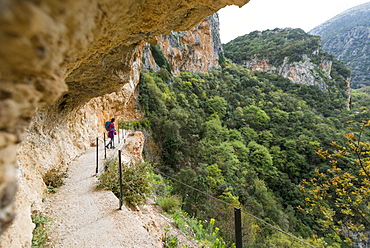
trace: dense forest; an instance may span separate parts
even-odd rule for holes
[[[239,37],[231,41],[224,45],[225,57],[230,58],[234,63],[241,64],[245,61],[255,58],[260,59],[269,59],[270,63],[276,65],[281,65],[286,57],[291,62],[302,61],[302,55],[306,54],[313,58],[318,58],[311,55],[316,53],[320,45],[320,37],[311,35],[308,34],[301,29],[292,29],[288,28],[284,29],[279,29],[277,28],[273,30],[255,31]],[[333,56],[325,52],[321,51],[323,56],[329,59],[333,59]]]
[[[150,160],[160,172],[175,179],[171,183],[170,194],[180,197],[183,211],[202,220],[216,219],[225,240],[233,240],[232,221],[232,209],[216,201],[213,197],[240,208],[283,230],[321,247],[347,247],[346,236],[339,230],[319,220],[326,220],[327,215],[325,211],[314,211],[315,205],[309,200],[319,196],[311,189],[318,186],[318,176],[332,167],[331,163],[327,159],[331,154],[348,145],[347,121],[360,121],[369,117],[365,108],[351,112],[346,110],[345,103],[347,97],[343,88],[343,82],[349,71],[340,63],[333,63],[332,78],[332,87],[326,91],[321,91],[318,87],[296,84],[278,75],[261,72],[253,72],[233,63],[229,60],[225,60],[220,69],[207,73],[195,73],[183,72],[176,78],[164,67],[158,72],[142,73],[139,87],[140,106],[145,113],[145,130],[151,134],[153,144],[145,150],[146,159]],[[248,247],[300,247],[299,244],[292,244],[288,237],[275,232],[269,227],[245,215],[243,222],[243,246]],[[336,164],[345,171],[345,165],[353,160],[349,154]],[[331,214],[332,223],[342,223],[343,217]],[[212,196],[207,196],[185,187],[180,181]],[[321,209],[333,210],[328,202]],[[307,42],[317,45],[315,38]],[[369,196],[363,198],[368,204]],[[363,228],[364,222],[358,225]],[[358,99],[363,99],[360,93]],[[336,141],[334,147],[331,141]]]

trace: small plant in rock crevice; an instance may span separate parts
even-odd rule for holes
[[[32,222],[36,225],[33,231],[33,235],[32,239],[31,248],[41,248],[50,247],[47,243],[49,237],[48,234],[49,228],[48,230],[47,223],[52,221],[52,219],[48,217],[44,214],[42,212],[38,212],[31,215]]]
[[[47,187],[46,192],[49,193],[56,193],[57,191],[56,187],[57,188],[63,185],[64,185],[64,183],[63,178],[67,178],[67,173],[65,172],[61,172],[57,169],[51,169],[43,176],[43,180],[45,184]]]

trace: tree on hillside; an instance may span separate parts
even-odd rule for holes
[[[309,181],[305,181],[300,185],[301,191],[308,194],[306,199],[307,205],[306,212],[316,217],[321,227],[327,231],[331,232],[332,238],[339,237],[345,242],[349,244],[370,244],[369,238],[370,226],[370,142],[363,141],[363,136],[369,132],[370,120],[368,121],[362,121],[358,128],[348,127],[352,131],[347,134],[347,144],[343,146],[339,145],[335,142],[331,144],[337,149],[331,153],[327,151],[319,150],[318,154],[329,161],[330,166],[322,169],[316,169],[316,176]]]

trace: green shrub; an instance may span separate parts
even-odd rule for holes
[[[200,247],[222,248],[227,247],[231,247],[235,248],[235,244],[226,242],[221,236],[219,228],[215,226],[216,219],[211,219],[208,221],[201,221],[194,217],[190,217],[190,216],[183,212],[177,212],[171,216],[177,226],[179,230],[183,231],[186,234],[190,236],[194,236],[196,240],[200,242],[203,245]],[[189,228],[191,229],[190,234],[189,232]]]
[[[160,68],[165,68],[170,74],[171,70],[170,66],[169,64],[163,53],[158,45],[150,45],[150,49],[156,63]]]
[[[123,188],[122,197],[123,201],[130,205],[135,206],[145,203],[147,194],[151,192],[150,181],[150,175],[151,167],[148,163],[138,162],[138,163],[122,165],[122,190]],[[112,191],[118,198],[120,194],[119,176],[119,172],[118,163],[116,159],[111,159],[106,162],[106,169],[104,173],[99,177],[99,181],[97,187]]]
[[[158,197],[157,203],[164,211],[170,213],[170,214],[174,213],[179,210],[180,210],[181,205],[181,201],[178,196],[172,195],[168,196]]]
[[[120,120],[118,124],[119,128],[122,129],[131,130],[135,130],[146,129],[150,127],[150,121],[147,119],[143,119],[145,120],[137,121],[122,121]]]
[[[42,213],[40,212],[31,215],[32,222],[36,225],[33,231],[33,234],[31,247],[34,248],[42,248],[47,247],[46,245],[48,238],[48,229],[46,225],[49,222],[53,220]]]
[[[55,189],[61,186],[64,185],[63,178],[65,178],[67,177],[67,173],[65,172],[60,172],[59,170],[55,169],[51,169],[44,175],[43,180],[45,184],[47,187],[46,192],[49,193],[55,193],[58,191]]]
[[[163,237],[163,247],[166,248],[177,248],[178,246],[178,238],[173,235],[170,235],[168,234],[169,230],[169,226],[166,226],[164,232],[165,230],[165,235]]]

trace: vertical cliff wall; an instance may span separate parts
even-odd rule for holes
[[[168,61],[171,72],[175,75],[179,75],[181,71],[200,72],[207,72],[214,68],[219,68],[219,56],[223,53],[222,46],[219,34],[219,18],[217,13],[216,13],[208,17],[188,31],[184,31],[172,32],[168,35],[162,35],[157,37],[157,43],[158,47]],[[143,69],[147,71],[159,71],[161,66],[156,63],[150,44],[146,44],[143,56]]]
[[[64,166],[81,153],[89,146],[92,137],[102,130],[102,123],[110,116],[135,118],[136,114],[132,107],[128,108],[138,76],[138,71],[141,66],[143,41],[152,41],[155,37],[175,31],[187,30],[198,24],[203,19],[228,4],[244,5],[250,0],[175,0],[170,2],[162,0],[80,0],[50,1],[0,0],[0,84],[0,234],[13,222],[12,226],[1,236],[1,247],[29,247],[32,228],[30,213],[41,201],[44,186],[41,177],[47,170]],[[14,222],[14,198],[17,183],[19,189],[16,196],[17,217]]]

